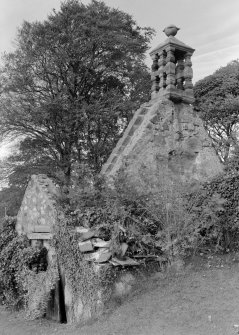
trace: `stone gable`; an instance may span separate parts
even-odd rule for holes
[[[137,179],[140,174],[140,169],[145,168],[150,170],[155,176],[161,173],[167,174],[178,177],[184,182],[199,181],[203,182],[213,177],[222,171],[222,166],[216,154],[202,121],[190,105],[182,103],[177,104],[167,99],[158,99],[144,105],[136,112],[125,132],[102,169],[102,172],[108,179],[115,176],[121,168],[133,179]]]
[[[165,177],[179,179],[183,182],[205,182],[224,170],[213,147],[210,139],[199,116],[194,110],[192,105],[194,99],[192,79],[193,75],[191,57],[195,50],[174,37],[179,29],[175,25],[170,25],[163,30],[168,37],[164,42],[159,44],[150,54],[153,60],[151,76],[152,86],[151,100],[139,108],[101,171],[108,181],[115,177],[118,171],[123,170],[136,187],[141,184],[140,180],[142,173],[150,175],[152,180]]]
[[[20,209],[17,216],[17,222],[16,229],[19,234],[36,234],[36,233],[41,234],[41,233],[46,234],[51,232],[53,226],[56,222],[57,217],[56,213],[55,204],[55,198],[58,194],[58,190],[52,181],[47,176],[43,175],[32,175],[26,190],[24,196]]]

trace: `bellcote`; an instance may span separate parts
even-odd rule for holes
[[[150,55],[153,60],[152,70],[151,74],[152,88],[151,98],[154,99],[160,97],[165,97],[175,102],[184,102],[190,104],[194,102],[193,86],[192,81],[193,75],[191,57],[195,50],[189,46],[174,37],[179,29],[174,25],[170,25],[164,29],[165,34],[168,36],[166,40],[150,52]]]

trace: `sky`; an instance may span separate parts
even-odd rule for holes
[[[192,58],[194,75],[194,82],[211,74],[221,66],[225,66],[229,61],[239,58],[239,0],[103,0],[106,4],[112,7],[118,8],[132,15],[139,26],[150,26],[156,30],[156,34],[151,44],[152,49],[167,38],[162,31],[168,24],[174,24],[180,28],[177,38],[196,50]],[[32,22],[37,20],[41,21],[47,18],[47,16],[54,8],[59,11],[61,0],[0,0],[0,53],[7,52],[14,50],[14,41],[17,29],[24,20]],[[147,66],[151,66],[151,61],[148,55],[146,59]],[[0,157],[7,151],[0,148]],[[82,0],[86,5],[91,0]]]

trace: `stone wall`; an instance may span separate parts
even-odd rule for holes
[[[222,166],[213,147],[210,139],[203,125],[202,121],[193,109],[192,105],[181,103],[175,103],[165,98],[161,99],[152,100],[148,103],[143,105],[136,112],[125,132],[123,136],[118,143],[106,163],[103,167],[102,172],[106,177],[109,180],[116,175],[118,171],[122,169],[136,185],[140,183],[141,174],[143,170],[153,178],[158,179],[160,175],[164,176],[180,178],[181,181],[189,183],[196,181],[203,182],[210,179],[222,171]]]
[[[57,188],[51,180],[47,176],[43,175],[33,175],[28,185],[19,211],[17,217],[17,222],[16,229],[19,234],[43,233],[47,233],[51,232],[51,227],[55,224],[57,219],[55,205],[55,198],[58,194]]]

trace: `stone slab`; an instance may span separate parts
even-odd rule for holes
[[[33,240],[47,240],[52,239],[53,235],[52,233],[28,233],[27,235],[28,239]]]
[[[50,225],[35,225],[34,227],[33,225],[34,232],[40,232],[38,233],[42,232],[45,233],[49,233],[51,232],[51,228]]]

